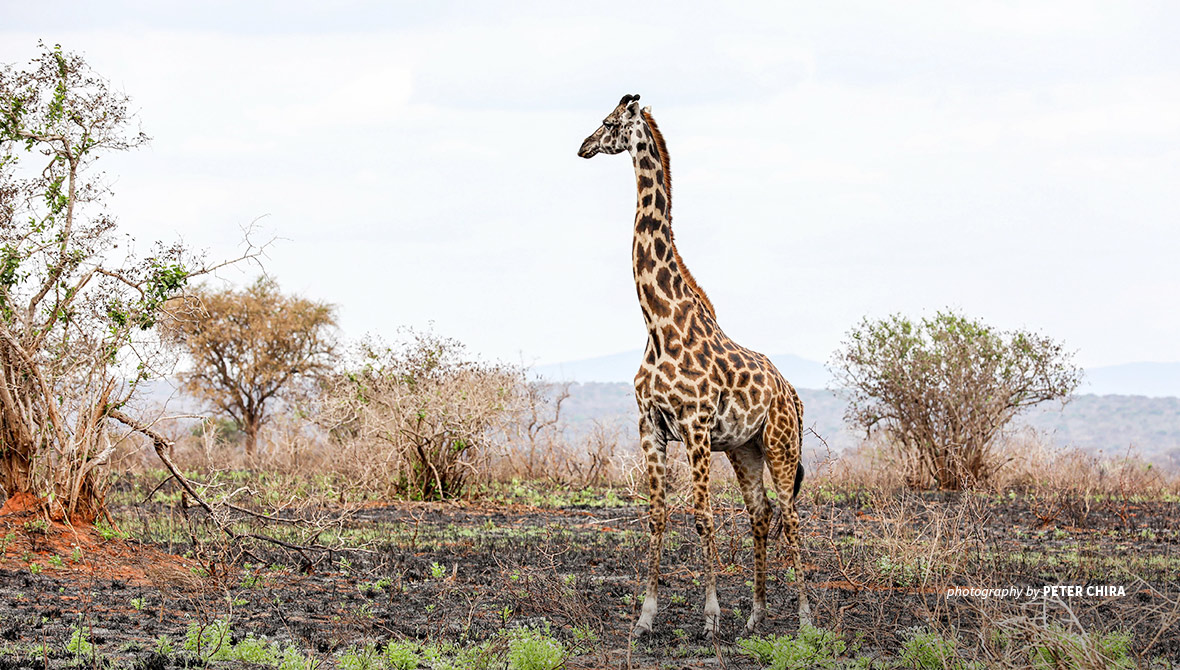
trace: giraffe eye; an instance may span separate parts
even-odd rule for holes
[[[604,121],[603,123],[604,127],[608,128],[612,128],[616,126],[617,124],[613,121]]]

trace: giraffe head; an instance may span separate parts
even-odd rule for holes
[[[633,137],[636,125],[644,122],[638,105],[639,95],[625,95],[614,110],[605,118],[601,126],[584,141],[578,152],[579,156],[588,159],[599,153],[617,154],[628,150]]]

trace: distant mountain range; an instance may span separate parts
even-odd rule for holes
[[[549,365],[534,366],[533,371],[550,381],[603,382],[631,382],[641,362],[643,350],[634,350],[617,354]],[[790,354],[769,355],[775,365],[792,384],[800,388],[826,388],[831,376],[823,364]]]
[[[1140,395],[1102,395],[1084,394],[1075,396],[1063,407],[1060,403],[1046,403],[1019,415],[1012,428],[1031,427],[1051,444],[1116,455],[1133,447],[1138,455],[1169,469],[1180,469],[1180,397],[1151,398]],[[562,422],[569,437],[575,440],[582,439],[597,427],[604,427],[616,433],[624,444],[636,444],[638,417],[632,384],[625,382],[570,384],[570,396],[562,405]],[[804,405],[804,424],[809,430],[804,440],[805,453],[823,456],[826,446],[834,453],[861,444],[864,433],[851,429],[844,420],[845,401],[830,390],[799,388]]]
[[[1135,395],[1153,397],[1180,397],[1180,363],[1138,362],[1087,369],[1083,384],[1078,390],[1078,394],[1111,395]],[[544,378],[553,381],[602,382],[631,382],[642,359],[641,349],[611,355],[555,364],[535,366],[533,371]],[[770,358],[787,379],[798,388],[815,389],[829,388],[831,376],[824,364],[790,354],[771,354]]]

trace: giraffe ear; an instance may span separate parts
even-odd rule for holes
[[[650,115],[651,113],[651,106],[647,106],[642,109],[644,114]]]

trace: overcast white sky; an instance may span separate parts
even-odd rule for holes
[[[339,304],[342,327],[350,337],[430,324],[487,357],[530,362],[572,360],[640,348],[645,338],[629,266],[635,183],[629,161],[623,156],[578,159],[575,150],[624,93],[640,93],[668,138],[675,182],[675,229],[683,257],[714,300],[725,331],[748,347],[824,361],[858,319],[900,311],[917,316],[950,306],[1004,328],[1030,327],[1065,341],[1086,367],[1134,361],[1180,361],[1180,46],[1180,3],[1008,3],[765,3],[725,9],[688,3],[268,2],[0,2],[0,62],[18,63],[34,57],[38,38],[84,54],[93,67],[133,97],[151,147],[99,163],[116,179],[111,208],[139,240],[181,238],[217,257],[235,254],[242,227],[263,214],[262,233],[283,238],[270,249],[267,269],[285,289]],[[230,272],[227,281],[248,282],[253,274]]]

